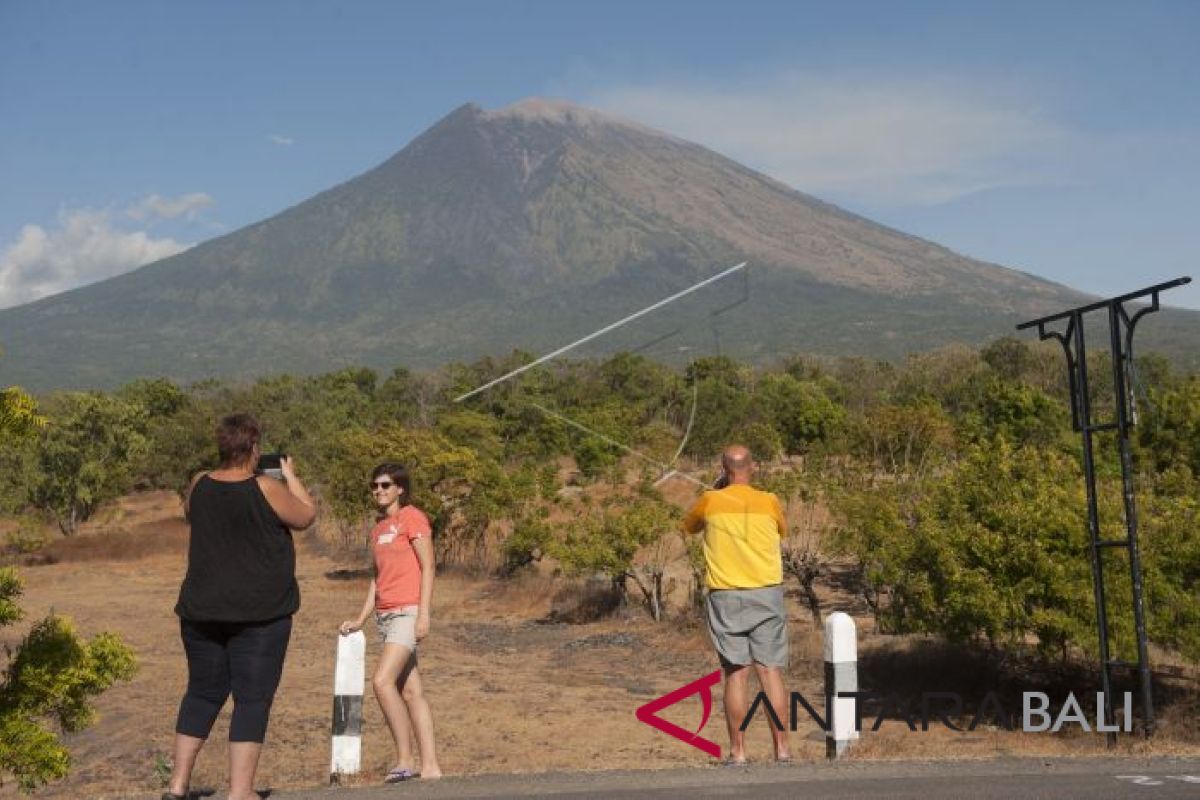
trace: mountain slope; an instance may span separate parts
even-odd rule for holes
[[[521,348],[536,352],[552,349],[741,261],[750,262],[749,279],[728,281],[599,342],[589,352],[636,346],[681,329],[656,355],[721,349],[757,361],[800,350],[892,357],[955,340],[974,342],[1011,332],[1016,321],[1084,302],[1084,295],[1030,275],[961,257],[935,244],[881,226],[798,192],[700,146],[582,108],[534,98],[491,113],[467,104],[448,115],[384,164],[266,220],[122,276],[0,313],[1,380],[41,389],[63,386],[112,386],[137,375],[160,374],[180,379],[285,371],[310,372],[353,363],[423,367]],[[1182,350],[1200,341],[1200,314],[1170,311],[1169,329]],[[712,311],[747,297],[712,325]]]

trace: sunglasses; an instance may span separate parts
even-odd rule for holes
[[[381,489],[385,490],[397,485],[390,481],[374,481],[370,484],[371,490],[377,490]]]

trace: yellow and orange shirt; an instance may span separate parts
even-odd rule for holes
[[[683,526],[687,532],[694,533],[704,530],[703,550],[706,566],[706,581],[709,589],[751,589],[780,584],[782,580],[781,541],[787,529],[782,509],[777,497],[744,484],[733,484],[723,489],[706,491],[684,519]]]

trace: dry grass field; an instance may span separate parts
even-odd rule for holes
[[[624,609],[602,620],[580,625],[549,621],[553,598],[564,582],[534,575],[508,582],[449,573],[437,579],[432,632],[421,649],[421,666],[434,713],[443,767],[448,774],[677,767],[710,765],[709,757],[636,721],[635,708],[716,668],[703,630],[686,620],[656,625],[638,608]],[[140,667],[135,679],[100,696],[98,723],[67,739],[74,761],[70,778],[36,793],[45,797],[157,797],[168,762],[174,715],[187,676],[173,606],[184,567],[187,532],[176,497],[161,493],[128,497],[72,540],[54,540],[33,563],[23,567],[27,620],[51,612],[71,617],[84,635],[115,630],[136,650]],[[328,781],[332,672],[338,623],[360,607],[365,578],[333,579],[326,575],[344,567],[309,535],[299,535],[299,579],[303,596],[260,770],[263,788],[319,787]],[[1085,665],[1033,671],[1028,664],[942,646],[925,639],[877,636],[835,577],[820,586],[827,611],[843,608],[860,616],[861,685],[912,697],[924,691],[959,691],[971,702],[991,688],[1019,698],[1020,689],[1091,689],[1096,679]],[[937,726],[914,734],[901,722],[889,718],[878,732],[865,732],[854,758],[988,758],[1001,755],[1112,756],[1100,736],[1073,731],[1029,736],[981,725],[973,732],[954,733]],[[1159,687],[1162,733],[1150,743],[1128,736],[1118,744],[1117,754],[1200,754],[1200,689],[1195,668],[1178,667]],[[793,599],[790,687],[813,699],[821,697],[821,639],[801,602]],[[362,783],[376,783],[390,765],[391,743],[367,689]],[[194,788],[224,787],[227,708],[197,766]],[[791,741],[800,761],[824,758],[823,733],[803,719]],[[691,730],[699,723],[700,702],[689,699],[664,715]],[[769,734],[761,718],[751,730],[751,758],[767,759]],[[725,746],[724,719],[718,703],[704,735]],[[14,646],[25,627],[21,623],[0,633],[0,644]],[[374,640],[369,639],[369,669],[375,657]],[[10,781],[0,795],[16,795]]]

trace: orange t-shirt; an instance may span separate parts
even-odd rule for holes
[[[376,573],[375,605],[378,610],[382,611],[419,603],[421,568],[412,544],[413,540],[431,534],[431,527],[427,515],[412,505],[401,507],[398,512],[380,521],[370,533]]]

